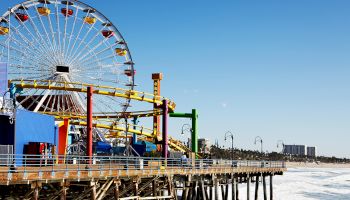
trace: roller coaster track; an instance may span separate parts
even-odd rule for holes
[[[172,101],[164,97],[158,96],[151,94],[132,90],[128,90],[106,86],[101,86],[81,83],[52,81],[48,80],[9,80],[9,84],[12,83],[18,88],[44,89],[47,90],[56,90],[87,93],[87,86],[91,86],[94,88],[93,92],[94,94],[111,96],[146,102],[154,104],[162,105],[164,100],[168,100],[168,106],[170,111],[174,111],[176,104]],[[141,126],[134,126],[133,123],[123,127],[117,125],[123,124],[110,120],[111,124],[101,123],[93,123],[93,127],[111,130],[110,134],[104,136],[108,138],[117,137],[126,137],[125,132],[138,134],[140,140],[152,140],[158,136],[153,131],[153,130],[145,128]],[[140,117],[149,117],[161,115],[163,111],[155,110],[149,111],[126,112],[120,113],[93,113],[93,120],[103,120],[107,123],[109,119],[118,119]],[[44,112],[44,114],[54,115],[56,119],[63,119],[67,118],[70,119],[70,125],[87,126],[87,122],[79,120],[87,119],[85,115],[57,112]],[[169,137],[168,143],[171,148],[183,152],[190,152],[191,150],[181,142],[171,137]],[[161,142],[162,138],[156,138]],[[134,127],[134,129],[129,127]]]
[[[125,137],[125,132],[132,133],[134,133],[141,136],[140,140],[154,139],[156,136],[152,131],[151,129],[148,129],[141,126],[134,126],[133,124],[129,124],[125,127],[123,127],[112,124],[111,125],[99,123],[93,123],[93,127],[98,128],[107,129],[116,132],[111,132],[111,133],[104,136],[107,138],[112,138]],[[190,150],[181,142],[169,137],[169,146],[173,149],[183,152],[189,152]],[[72,120],[71,119],[70,124],[80,126],[87,126],[87,123],[83,121]],[[137,129],[129,128],[131,127],[139,128]],[[162,140],[162,137],[157,139]]]
[[[146,102],[154,104],[163,105],[163,100],[168,100],[168,104],[169,110],[174,111],[176,106],[175,102],[171,101],[171,100],[164,97],[154,95],[149,93],[141,92],[133,90],[127,90],[125,89],[106,86],[101,86],[89,84],[69,82],[64,82],[45,80],[9,80],[9,84],[13,83],[19,88],[29,88],[51,90],[55,90],[76,92],[87,93],[87,87],[91,86],[94,88],[93,92],[94,94],[111,96]]]
[[[116,119],[135,118],[150,117],[162,115],[163,112],[159,110],[150,110],[148,111],[142,111],[126,112],[114,113],[116,112],[110,113],[106,112],[102,113],[93,113],[93,120],[104,119]],[[86,119],[86,115],[80,114],[73,114],[62,112],[41,112],[41,113],[55,116],[58,119],[62,119],[66,118],[71,119]]]

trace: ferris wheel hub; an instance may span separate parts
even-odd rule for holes
[[[60,73],[58,74],[65,73],[69,73],[69,68],[70,67],[66,66],[58,65],[60,66],[56,66],[56,73]]]

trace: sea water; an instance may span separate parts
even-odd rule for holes
[[[273,183],[274,199],[277,200],[350,200],[350,168],[347,169],[343,168],[288,168],[288,171],[281,176],[277,175],[273,177]],[[239,185],[239,199],[243,200],[247,199],[247,188],[245,183]],[[255,183],[251,183],[250,188],[250,199],[254,199]],[[263,200],[263,187],[261,182],[259,188],[259,200]],[[269,177],[266,177],[267,192],[269,192]],[[229,191],[229,199],[233,199],[231,197],[232,191],[230,186]],[[219,200],[221,200],[221,187],[219,187]],[[269,193],[267,198],[269,199]]]

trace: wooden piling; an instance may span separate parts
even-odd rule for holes
[[[221,184],[221,189],[222,199],[225,200],[225,185],[223,184]]]
[[[39,188],[37,187],[36,186],[33,190],[33,200],[38,200],[39,198]]]
[[[250,200],[250,177],[248,173],[246,178],[247,186],[247,200]]]
[[[204,182],[202,179],[199,183],[199,185],[201,196],[200,194],[201,198],[201,199],[206,200],[208,199],[206,190],[204,186]]]
[[[267,200],[266,184],[266,180],[265,175],[262,175],[263,182],[263,186],[264,200]]]
[[[67,196],[67,186],[68,184],[64,181],[63,180],[60,184],[61,187],[60,200],[66,200]]]
[[[228,196],[229,192],[229,184],[228,179],[225,186],[226,189],[225,194],[225,200],[229,200],[229,194]]]
[[[189,182],[188,194],[187,199],[188,200],[192,200],[193,198],[192,199],[193,195],[193,190],[192,189],[193,185],[192,187],[193,183],[191,182]]]
[[[239,184],[237,179],[236,186],[236,200],[239,200],[239,189],[238,184]]]
[[[139,186],[138,188],[138,181],[136,181],[138,180],[134,181],[134,195],[137,196],[138,196],[138,192],[139,194],[138,190]]]
[[[232,199],[235,200],[237,199],[236,194],[236,186],[237,188],[236,181],[236,177],[232,175],[232,189],[231,187],[232,191]]]
[[[259,184],[259,175],[257,175],[255,181],[255,198],[253,199],[258,200],[258,196]]]
[[[153,192],[152,193],[155,198],[157,195],[157,180],[153,180],[152,183],[152,190]]]
[[[271,173],[270,178],[270,200],[273,200],[273,176]]]
[[[115,200],[119,200],[119,187],[121,183],[119,182],[121,181],[114,181],[114,196]]]
[[[198,193],[197,190],[197,183],[199,182],[195,181],[193,183],[192,192],[193,196],[192,197],[193,200],[197,200]]]
[[[217,178],[215,176],[214,182],[215,196],[215,200],[219,200],[219,183]]]
[[[41,186],[41,182],[34,182],[31,184],[31,188],[33,192],[31,193],[33,194],[32,199],[34,200],[38,200],[39,198],[39,191]]]
[[[92,200],[96,200],[96,183],[94,182],[90,182],[91,192],[90,199]]]

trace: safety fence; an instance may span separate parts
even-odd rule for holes
[[[0,173],[3,172],[9,173],[16,172],[16,173],[21,172],[27,173],[36,172],[61,172],[63,171],[67,172],[82,171],[109,171],[132,170],[152,170],[175,169],[207,169],[250,168],[286,168],[284,161],[270,161],[262,160],[258,161],[248,160],[233,160],[211,159],[199,159],[177,158],[168,158],[168,159],[153,157],[131,157],[109,156],[110,155],[102,156],[92,156],[94,157],[81,156],[36,155],[0,154]]]

